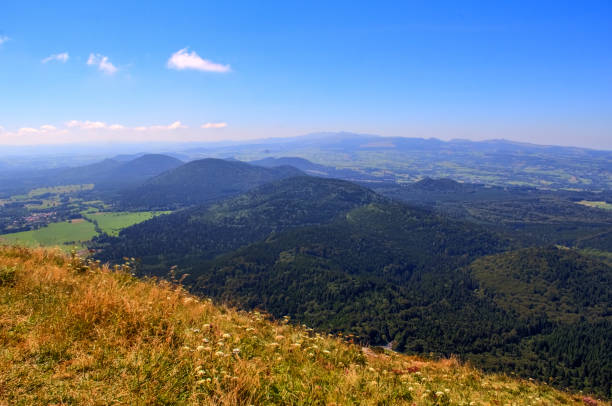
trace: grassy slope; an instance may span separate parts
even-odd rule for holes
[[[516,404],[552,405],[584,403],[582,397],[558,391],[545,385],[498,375],[488,375],[450,359],[431,361],[390,353],[383,354],[360,348],[337,338],[319,335],[311,330],[268,320],[262,314],[241,312],[196,299],[176,285],[139,280],[129,275],[129,265],[116,272],[48,250],[2,247],[0,251],[0,372],[0,404],[227,404],[364,404],[471,405]]]

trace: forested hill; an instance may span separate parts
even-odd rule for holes
[[[141,182],[151,177],[159,175],[159,174],[183,165],[183,162],[175,158],[166,155],[156,154],[146,154],[142,156],[121,164],[115,170],[108,174],[105,182],[113,185],[117,183],[134,183]]]
[[[208,158],[190,162],[174,169],[163,173],[149,180],[140,187],[126,190],[122,193],[120,205],[126,208],[153,209],[172,209],[213,202],[229,197],[237,195],[262,184],[289,177],[303,175],[301,171],[292,167],[286,166],[267,168],[251,165],[237,161]]]
[[[412,205],[424,206],[451,217],[483,225],[492,230],[512,236],[521,241],[525,246],[536,245],[557,245],[574,246],[612,252],[612,211],[588,206],[600,202],[612,201],[612,196],[609,191],[601,192],[571,191],[554,191],[525,187],[501,187],[478,184],[460,183],[450,179],[432,179],[426,178],[420,181],[406,184],[388,183],[372,183],[368,184],[374,191],[388,197],[402,201]]]
[[[282,166],[292,166],[310,175],[317,176],[326,177],[356,181],[380,181],[380,178],[360,171],[344,168],[338,168],[314,163],[303,158],[295,157],[282,157],[278,158],[268,157],[263,159],[247,162],[253,165],[261,166],[270,168]]]
[[[572,250],[549,247],[547,248],[531,248],[480,258],[471,265],[472,274],[479,281],[482,291],[493,299],[503,307],[513,310],[519,316],[525,317],[542,313],[552,320],[571,323],[582,320],[597,321],[612,318],[612,269],[606,264],[584,256]]]
[[[467,185],[448,178],[434,179],[426,177],[419,181],[418,181],[411,185],[413,190],[417,190],[435,192],[446,192],[451,193],[456,192],[460,192],[470,188],[471,185]]]
[[[367,189],[346,181],[299,176],[267,184],[239,196],[214,205],[196,207],[179,211],[172,214],[158,217],[123,230],[118,237],[104,237],[97,240],[97,248],[102,250],[96,256],[103,260],[117,261],[126,256],[136,256],[141,259],[143,268],[148,272],[164,275],[170,266],[180,263],[212,259],[217,255],[266,238],[272,234],[293,227],[326,223],[354,208],[373,202],[386,201],[386,199]]]
[[[472,276],[479,285],[478,296],[492,300],[500,307],[514,314],[517,319],[540,318],[551,325],[541,333],[519,340],[520,330],[511,334],[505,347],[507,353],[497,359],[476,355],[491,370],[502,370],[505,363],[518,373],[552,377],[551,381],[561,386],[594,390],[607,397],[612,397],[612,283],[612,266],[564,248],[549,247],[545,248],[531,248],[480,258],[470,266]]]

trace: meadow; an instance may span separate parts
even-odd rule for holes
[[[605,201],[590,201],[582,200],[577,203],[585,206],[603,209],[608,210],[612,210],[612,204],[609,203]]]
[[[62,195],[72,194],[83,191],[92,190],[94,186],[93,184],[77,184],[75,185],[67,185],[35,188],[31,190],[26,194],[16,195],[11,196],[10,200],[15,201],[20,201],[47,195],[52,196],[57,198]]]
[[[90,222],[80,219],[52,223],[47,226],[34,230],[8,234],[0,235],[0,242],[19,244],[29,246],[59,246],[64,249],[69,250],[74,247],[82,247],[84,242],[88,241],[97,235],[94,225]]]
[[[117,236],[122,229],[147,220],[159,215],[171,213],[168,211],[146,211],[144,212],[99,212],[91,213],[83,212],[82,214],[89,220],[97,223],[102,232],[112,236]]]
[[[0,242],[4,243],[25,245],[31,247],[42,246],[49,247],[58,246],[64,250],[70,250],[76,247],[83,248],[86,242],[100,234],[96,227],[102,232],[116,237],[120,230],[135,224],[169,212],[95,212],[96,208],[82,212],[84,218],[52,223],[38,229],[0,235]]]
[[[77,184],[75,185],[68,185],[45,187],[32,189],[28,194],[27,197],[35,197],[48,194],[59,195],[68,194],[72,194],[77,192],[91,190],[94,188],[94,184]]]

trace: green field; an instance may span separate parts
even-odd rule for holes
[[[115,236],[118,235],[120,230],[130,226],[150,219],[158,215],[170,213],[169,211],[149,211],[147,212],[107,212],[87,213],[83,213],[83,215],[92,221],[97,222],[100,229],[107,234]]]
[[[39,229],[0,235],[0,243],[19,244],[30,246],[59,246],[64,249],[70,249],[74,247],[83,247],[84,243],[99,235],[95,228],[95,222],[103,233],[116,236],[121,229],[147,220],[159,215],[170,213],[166,211],[132,212],[93,212],[86,210],[81,213],[87,219],[80,219],[69,221],[53,223]]]
[[[589,201],[583,200],[581,201],[576,203],[586,206],[603,209],[608,210],[612,210],[612,204],[608,203],[604,201]]]
[[[610,266],[612,266],[612,252],[608,251],[604,251],[590,248],[586,248],[584,249],[579,249],[578,251],[584,255],[592,257],[597,259],[608,264]]]
[[[57,195],[68,194],[75,193],[75,192],[91,190],[94,188],[94,184],[79,184],[77,185],[65,185],[59,186],[38,188],[31,190],[28,194],[29,197],[34,197],[42,195],[49,193]]]
[[[92,190],[94,186],[93,184],[80,184],[76,185],[66,185],[50,187],[37,188],[30,190],[27,194],[21,195],[15,195],[11,196],[12,201],[25,200],[31,198],[35,198],[46,194],[59,195],[70,194],[82,191]]]
[[[84,242],[90,240],[97,234],[94,225],[90,222],[82,220],[78,220],[54,223],[48,225],[37,230],[33,230],[16,233],[0,235],[0,242],[14,243],[32,246],[59,246],[65,249],[69,249],[75,246],[81,247]]]

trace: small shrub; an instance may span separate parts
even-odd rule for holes
[[[13,286],[13,285],[15,281],[16,273],[16,267],[0,266],[0,286]]]

